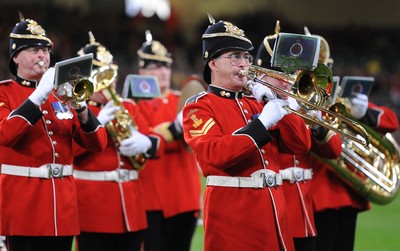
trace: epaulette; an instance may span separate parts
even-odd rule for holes
[[[197,101],[198,99],[206,95],[207,93],[206,91],[202,91],[202,92],[196,94],[187,99],[187,102],[186,100],[185,105],[192,103],[198,102]]]
[[[138,105],[137,104],[133,99],[126,98],[123,98],[122,101],[128,103],[130,103],[134,105]]]
[[[8,79],[6,80],[0,81],[0,85],[5,85],[12,82],[14,80],[10,79]]]

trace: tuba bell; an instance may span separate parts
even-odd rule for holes
[[[115,106],[119,106],[122,108],[116,112],[114,120],[109,122],[105,126],[113,141],[117,148],[121,141],[131,136],[130,130],[132,126],[136,127],[135,123],[129,113],[122,104],[122,97],[118,95],[115,89],[112,84],[118,76],[117,72],[119,68],[115,65],[106,65],[92,71],[90,79],[94,84],[95,88],[95,92],[100,92],[109,100],[113,100]],[[129,157],[130,162],[136,170],[140,170],[144,167],[147,160],[143,154],[139,154],[135,156]]]
[[[400,171],[399,167],[400,159],[400,149],[390,132],[384,135],[376,131],[364,123],[360,123],[362,127],[366,130],[369,136],[370,140],[368,147],[359,144],[341,135],[342,143],[342,152],[339,158],[332,160],[322,159],[314,155],[318,159],[328,164],[337,175],[346,183],[357,192],[373,203],[381,205],[385,205],[391,202],[397,195],[400,183]],[[336,104],[332,105],[331,109],[341,113],[345,116],[351,116],[347,113],[346,100],[342,99],[338,99]],[[341,130],[352,130],[342,123]]]

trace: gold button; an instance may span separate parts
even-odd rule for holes
[[[59,154],[57,153],[55,153],[55,157],[58,158],[59,156]]]
[[[43,110],[42,112],[45,116],[46,114],[47,116],[48,112],[47,110]]]
[[[45,122],[46,124],[50,124],[53,123],[49,120],[46,120]]]
[[[48,133],[50,136],[53,135],[53,131],[49,131]]]
[[[269,165],[269,161],[267,160],[264,161],[265,165]]]
[[[53,145],[57,145],[57,141],[53,141],[52,143]]]
[[[264,154],[265,154],[265,150],[263,149],[261,149],[261,153]]]

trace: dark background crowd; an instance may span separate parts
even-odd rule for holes
[[[58,7],[50,2],[46,4],[36,5],[32,3],[24,5],[12,3],[1,3],[0,18],[1,27],[0,32],[0,79],[7,79],[12,77],[8,69],[9,49],[9,34],[15,24],[19,21],[18,12],[21,11],[25,18],[33,19],[43,26],[47,33],[54,43],[52,63],[77,56],[77,51],[89,42],[88,32],[92,31],[97,41],[105,44],[112,53],[116,62],[120,66],[118,85],[119,90],[127,74],[133,74],[137,72],[137,51],[145,39],[145,30],[151,30],[154,39],[163,43],[172,53],[174,61],[173,66],[173,87],[178,90],[181,82],[189,75],[202,72],[203,63],[201,57],[201,35],[210,23],[205,12],[204,21],[193,28],[196,38],[188,39],[181,27],[182,21],[173,16],[165,22],[154,16],[146,19],[142,16],[128,17],[123,11],[111,13],[105,10],[93,11],[89,13],[76,9]],[[379,27],[375,28],[358,24],[350,24],[345,28],[324,28],[307,25],[312,34],[317,34],[322,36],[328,41],[334,61],[333,70],[333,75],[340,76],[352,75],[356,76],[375,76],[375,83],[369,99],[379,105],[385,105],[391,108],[400,116],[400,48],[397,43],[400,39],[400,28],[389,27],[385,28]],[[274,33],[276,20],[281,19],[281,32],[304,33],[303,27],[307,24],[293,23],[283,20],[277,14],[262,11],[255,12],[232,16],[215,16],[216,20],[226,20],[232,22],[243,30],[257,48],[265,36]],[[396,138],[400,141],[400,136],[395,133]]]

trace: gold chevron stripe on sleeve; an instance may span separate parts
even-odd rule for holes
[[[204,125],[201,130],[191,130],[189,131],[192,137],[195,137],[207,134],[207,133],[215,124],[215,120],[214,122],[213,118],[210,118]]]

